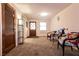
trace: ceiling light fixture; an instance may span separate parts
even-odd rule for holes
[[[39,15],[43,17],[48,15],[48,13],[44,12]]]

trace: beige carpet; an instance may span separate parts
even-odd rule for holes
[[[40,37],[36,38],[27,38],[24,40],[24,44],[22,45],[18,45],[20,46],[16,47],[9,52],[6,56],[62,56],[62,51],[61,46],[58,50],[57,47],[57,41],[54,42],[54,43],[51,41],[47,40],[47,38],[45,37]],[[67,47],[66,47],[65,51],[65,55],[68,56],[78,56],[79,55],[79,51],[75,50],[71,51],[71,49]]]

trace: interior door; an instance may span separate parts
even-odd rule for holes
[[[29,21],[29,32],[30,36],[36,36],[36,22],[35,21],[31,21],[30,23]]]
[[[2,54],[4,55],[10,51],[11,49],[15,47],[15,35],[14,24],[15,14],[15,10],[8,4],[4,4],[6,3],[2,4],[2,33],[3,31],[2,36]]]

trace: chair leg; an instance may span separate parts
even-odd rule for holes
[[[64,51],[65,47],[63,46],[62,47],[62,51],[64,57]]]
[[[72,52],[73,50],[72,45],[71,47]]]
[[[48,39],[48,35],[46,38]]]
[[[53,38],[53,44],[54,42],[54,36]]]
[[[59,47],[59,41],[57,44],[57,50]]]
[[[50,36],[50,40],[51,42],[51,38]]]
[[[79,51],[79,49],[78,44],[77,46],[76,46]]]

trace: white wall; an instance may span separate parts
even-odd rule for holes
[[[15,22],[15,26],[16,38],[15,36],[16,40],[15,38],[16,42],[16,46],[18,46],[18,41],[19,43],[18,36],[18,19],[22,19],[22,12],[18,9],[17,9],[15,5],[11,3],[9,3],[15,10],[16,15]]]
[[[23,19],[24,20],[23,23],[24,23],[24,39],[26,39],[29,36],[29,28],[28,28],[28,25],[26,24],[26,21],[28,23],[27,17],[25,15],[23,15]],[[26,26],[27,25],[27,26]]]
[[[0,57],[2,54],[2,8],[0,3]]]
[[[74,31],[79,32],[79,4],[72,4],[59,13],[53,18],[52,17],[51,24],[51,31],[54,30],[56,30],[62,27],[68,28],[68,30],[69,32]],[[59,16],[59,21],[57,20],[58,18]]]

